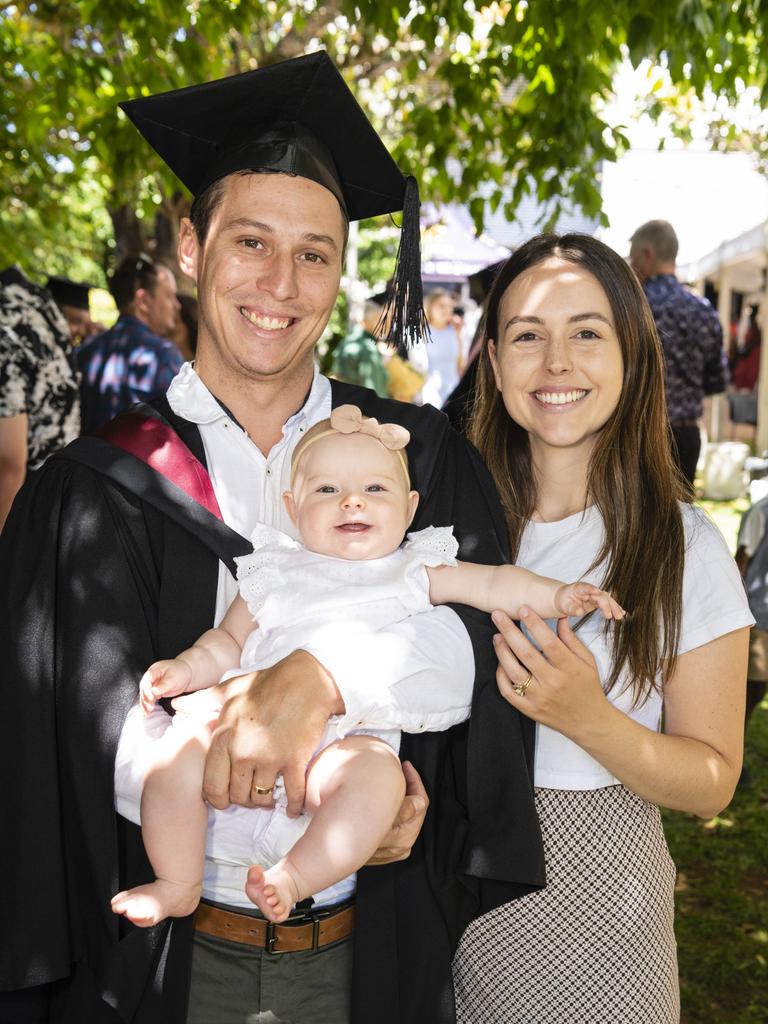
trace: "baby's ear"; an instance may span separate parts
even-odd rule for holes
[[[419,494],[416,490],[409,491],[408,500],[408,525],[410,526],[414,518],[417,508],[419,500]]]
[[[297,524],[297,512],[296,505],[292,491],[285,491],[282,496],[285,507],[290,519],[295,527]]]

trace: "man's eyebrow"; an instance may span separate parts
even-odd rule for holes
[[[225,230],[238,227],[245,227],[254,229],[267,234],[274,235],[276,230],[271,225],[245,217],[240,217],[232,220],[226,224]],[[302,235],[302,240],[327,245],[338,251],[338,246],[335,240],[331,236],[312,232],[308,232]]]
[[[306,233],[301,237],[307,241],[330,245],[334,250],[338,250],[338,245],[332,237],[327,235],[314,233]]]
[[[274,234],[274,228],[268,224],[245,217],[240,217],[230,221],[225,225],[225,229],[236,227],[249,227],[270,234]]]

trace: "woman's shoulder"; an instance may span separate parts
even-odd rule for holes
[[[721,548],[728,554],[727,544],[720,530],[705,509],[699,505],[682,501],[678,503],[681,513],[684,531],[686,552],[696,549]]]

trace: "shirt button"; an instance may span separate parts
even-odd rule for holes
[[[267,475],[271,475],[271,469],[269,468],[267,468],[266,473]]]

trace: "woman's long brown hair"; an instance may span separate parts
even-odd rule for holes
[[[498,308],[508,287],[521,273],[553,256],[574,264],[594,275],[609,299],[623,358],[623,383],[618,405],[598,436],[588,467],[587,504],[596,504],[605,525],[605,541],[591,568],[606,564],[602,586],[611,592],[630,615],[612,630],[612,671],[605,690],[613,689],[625,664],[629,670],[635,704],[642,704],[656,687],[656,675],[660,668],[673,672],[680,632],[685,539],[679,501],[690,501],[690,493],[672,458],[665,399],[663,354],[650,309],[634,273],[611,248],[587,235],[538,235],[517,250],[500,270],[489,295],[469,435],[483,457],[497,485],[507,519],[513,560],[517,555],[525,525],[536,508],[537,494],[528,433],[509,417],[495,382],[488,346],[490,338],[498,342]]]

